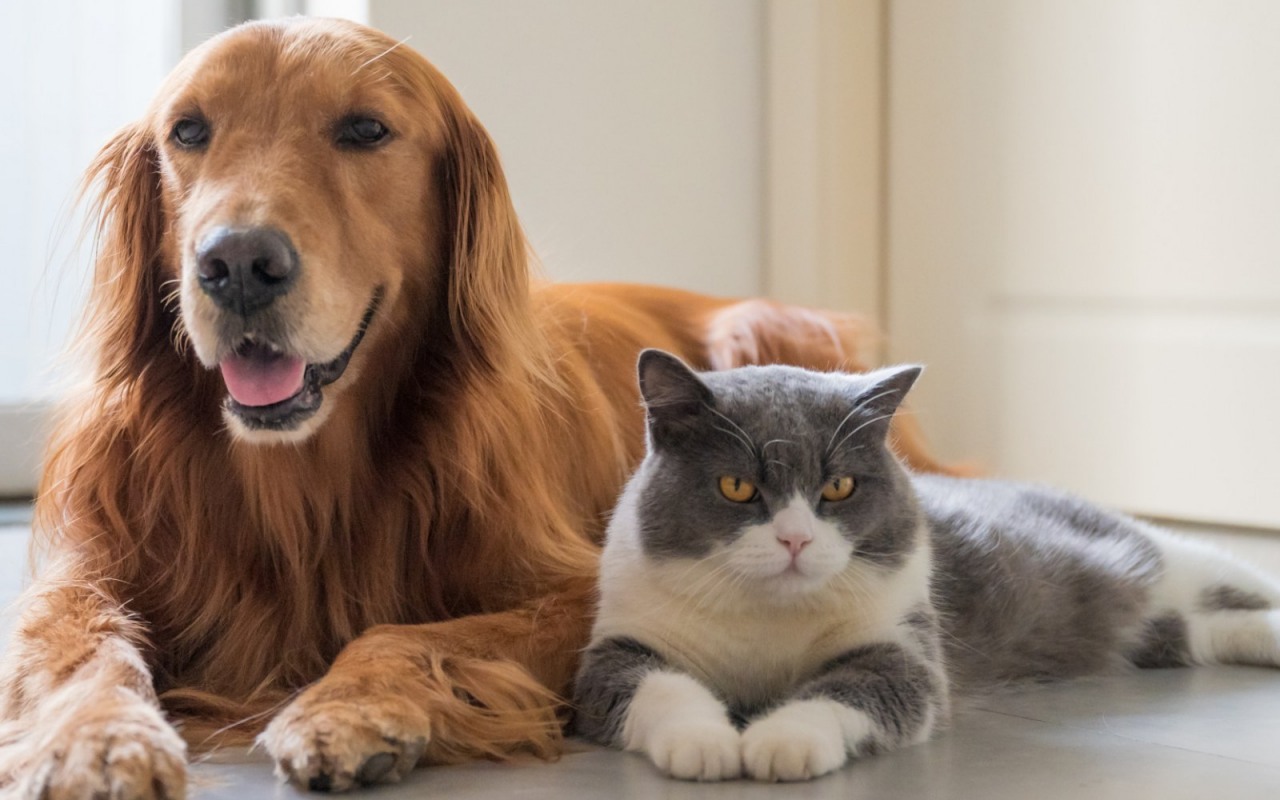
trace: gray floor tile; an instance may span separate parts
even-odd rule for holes
[[[990,711],[1173,748],[1204,753],[1280,769],[1280,671],[1257,668],[1226,668],[1163,670],[1140,673],[1127,678],[1098,679],[989,696],[975,704]]]
[[[961,712],[952,728],[927,744],[863,760],[827,778],[785,788],[742,781],[715,785],[690,784],[662,778],[638,755],[593,750],[569,756],[554,764],[478,764],[420,769],[399,786],[379,787],[368,796],[386,799],[430,796],[474,799],[525,798],[529,800],[598,797],[625,800],[632,798],[791,798],[811,800],[900,797],[933,800],[1078,800],[1082,799],[1247,800],[1280,797],[1280,764],[1268,753],[1280,740],[1280,671],[1213,668],[1125,675],[1070,684],[1035,687],[987,699]],[[197,766],[200,800],[241,800],[304,797],[306,793],[273,784],[268,763],[250,763]]]

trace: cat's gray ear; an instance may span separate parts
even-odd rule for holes
[[[923,370],[921,365],[903,365],[884,368],[856,376],[854,383],[857,392],[853,397],[854,406],[869,428],[882,421],[886,433],[890,419],[902,403]]]
[[[714,400],[712,392],[690,367],[677,357],[665,351],[650,348],[643,351],[639,357],[637,367],[640,391],[651,423],[655,429],[663,426],[690,422],[700,414],[704,406],[712,405]]]

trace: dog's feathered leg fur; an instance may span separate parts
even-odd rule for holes
[[[140,625],[98,583],[60,578],[56,571],[33,586],[26,596],[22,614],[0,670],[5,682],[0,687],[3,725],[0,729],[0,788],[20,797],[50,799],[112,796],[121,779],[159,799],[183,797],[186,779],[186,745],[162,714],[144,657],[145,641]]]
[[[260,740],[275,757],[282,776],[310,788],[345,789],[357,783],[399,779],[419,762],[445,763],[477,757],[503,757],[523,751],[545,759],[560,753],[560,696],[567,692],[577,655],[590,633],[592,582],[583,580],[579,585],[519,609],[421,625],[386,625],[374,627],[344,648],[325,677],[303,692],[265,731]]]

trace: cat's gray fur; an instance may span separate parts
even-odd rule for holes
[[[721,779],[745,772],[759,779],[799,779],[831,770],[853,756],[924,740],[947,718],[951,694],[1023,679],[1065,679],[1127,665],[1172,666],[1208,661],[1278,664],[1280,585],[1225,556],[1059,492],[1009,483],[908,475],[884,443],[889,420],[920,371],[912,366],[863,375],[821,374],[788,367],[754,367],[697,375],[669,354],[646,350],[638,368],[648,415],[649,453],[618,504],[603,562],[600,616],[576,683],[577,732],[594,741],[646,752],[663,771],[684,778]],[[720,476],[747,478],[758,487],[757,500],[735,504],[716,493]],[[774,534],[785,551],[782,517],[813,535],[785,556],[769,551]],[[825,483],[845,474],[857,480],[853,498],[833,503],[819,497]]]

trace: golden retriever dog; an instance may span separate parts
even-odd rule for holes
[[[91,355],[91,385],[71,400],[49,450],[37,505],[36,534],[43,558],[0,672],[0,784],[30,798],[177,798],[185,794],[187,749],[256,739],[283,776],[306,788],[335,790],[399,778],[416,765],[524,752],[547,758],[558,752],[560,703],[590,629],[598,541],[606,514],[644,445],[633,363],[642,346],[663,347],[706,369],[782,360],[817,368],[856,368],[869,333],[857,319],[756,301],[737,302],[639,286],[546,286],[532,282],[527,249],[492,142],[449,83],[420,56],[378,32],[347,22],[296,19],[240,26],[195,49],[172,73],[142,120],[120,132],[96,158],[85,183],[98,197],[97,255],[83,338]],[[905,457],[918,468],[936,469],[905,419],[896,428]]]

